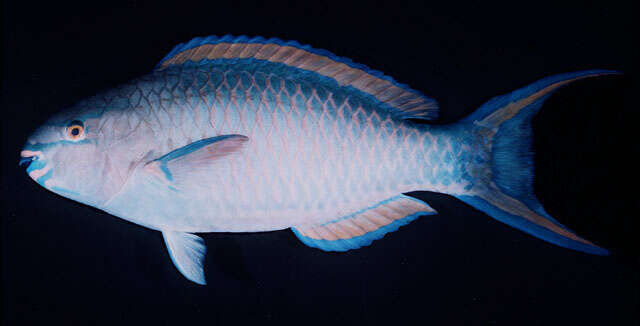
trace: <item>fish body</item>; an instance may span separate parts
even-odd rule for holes
[[[239,63],[224,67],[196,65],[166,69],[132,82],[116,92],[105,94],[105,103],[114,102],[109,97],[126,99],[133,110],[125,110],[115,113],[113,123],[126,123],[127,150],[134,160],[144,158],[149,152],[168,153],[201,139],[225,135],[245,135],[249,140],[241,155],[233,155],[205,174],[209,181],[193,180],[188,182],[203,183],[194,191],[190,188],[164,192],[148,201],[147,183],[131,180],[120,193],[100,207],[111,213],[157,229],[168,228],[184,232],[247,231],[262,231],[288,228],[296,225],[324,223],[399,194],[417,189],[461,194],[471,181],[464,177],[464,155],[474,153],[464,141],[464,129],[421,125],[404,119],[391,110],[380,109],[373,101],[338,85],[335,81],[298,79],[292,78],[291,72],[270,71],[263,65],[260,70]]]
[[[195,39],[174,49],[152,73],[78,103],[72,108],[52,118],[29,138],[21,154],[31,178],[52,191],[133,222],[162,232],[174,264],[190,280],[204,284],[204,242],[192,232],[255,232],[291,228],[306,245],[330,251],[343,251],[364,246],[418,217],[436,213],[427,203],[402,194],[419,189],[450,194],[503,222],[558,245],[595,254],[607,254],[605,250],[574,234],[545,213],[533,194],[530,120],[544,101],[556,88],[578,79],[612,73],[600,70],[554,76],[490,101],[464,120],[450,125],[424,124],[437,116],[437,102],[379,73],[324,51],[290,42],[257,38],[212,37]]]

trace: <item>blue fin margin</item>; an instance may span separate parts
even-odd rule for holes
[[[598,75],[609,75],[622,74],[618,71],[602,69],[593,69],[591,70],[586,70],[553,75],[539,80],[524,87],[504,95],[498,96],[492,98],[477,109],[468,116],[460,120],[460,122],[470,122],[482,120],[497,109],[503,107],[510,102],[527,97],[544,88],[552,84],[566,80],[582,77]]]
[[[304,236],[294,228],[292,228],[294,233],[305,245],[325,251],[333,251],[342,252],[363,247],[368,246],[374,241],[383,238],[388,233],[396,231],[402,226],[406,225],[415,220],[420,216],[433,214],[434,213],[420,212],[405,217],[369,233],[349,239],[328,240],[320,239],[314,239]]]
[[[456,197],[500,221],[544,240],[566,248],[598,255],[608,255],[608,251],[595,245],[574,240],[523,217],[512,214],[497,206],[508,203],[499,201],[494,206],[484,198],[502,198],[509,197],[523,204],[534,213],[558,227],[575,235],[575,233],[547,214],[535,196],[533,186],[534,168],[531,121],[546,99],[560,87],[572,81],[588,77],[615,74],[620,72],[608,70],[588,70],[551,76],[540,80],[506,95],[495,97],[483,105],[476,111],[462,121],[462,123],[472,124],[471,128],[493,128],[496,134],[492,136],[491,157],[491,181],[497,188],[488,185],[483,191],[480,187],[474,195],[456,195]],[[528,98],[533,100],[518,106],[519,101]],[[514,107],[517,111],[514,115],[509,114]],[[552,87],[541,93],[546,87]]]
[[[406,195],[402,195],[388,200],[383,201],[371,207],[350,215],[355,216],[365,211],[373,210],[395,199],[400,197],[408,199],[425,206],[426,211],[419,211],[398,219],[373,231],[352,238],[332,240],[320,239],[315,239],[305,236],[295,228],[291,228],[295,235],[307,246],[327,251],[333,251],[342,252],[370,245],[373,241],[381,239],[388,233],[396,231],[402,226],[406,225],[422,216],[437,214],[438,213],[423,201]]]
[[[609,255],[609,251],[603,248],[597,246],[593,246],[566,238],[543,227],[529,221],[519,216],[514,215],[492,205],[485,200],[477,196],[472,196],[458,195],[457,198],[501,222],[530,234],[536,237],[562,247],[587,253],[598,255]],[[553,220],[560,226],[568,230],[567,228]],[[546,218],[550,218],[546,213]]]

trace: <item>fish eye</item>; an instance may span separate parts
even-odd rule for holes
[[[84,124],[81,122],[83,121],[75,120],[71,122],[70,122],[66,128],[66,134],[69,140],[78,140],[84,137]]]

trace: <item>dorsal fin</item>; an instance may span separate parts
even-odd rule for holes
[[[350,59],[339,57],[327,51],[313,48],[307,45],[302,45],[294,41],[286,42],[275,38],[265,39],[261,37],[249,38],[245,36],[236,37],[228,35],[223,37],[212,36],[203,38],[195,38],[184,44],[179,44],[156,66],[156,70],[161,70],[174,65],[180,65],[187,62],[198,62],[202,60],[229,59],[239,59],[250,58],[279,63],[305,70],[312,71],[324,76],[332,78],[340,85],[353,87],[402,112],[402,118],[409,118],[431,120],[436,118],[438,113],[438,106],[436,101],[423,95],[419,92],[411,89],[406,85],[398,83],[394,79],[360,64],[354,63]]]

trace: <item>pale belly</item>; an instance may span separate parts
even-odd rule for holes
[[[407,180],[399,167],[406,165],[402,157],[389,155],[373,156],[360,149],[373,145],[353,143],[358,149],[343,147],[319,150],[311,144],[283,143],[289,150],[275,149],[264,140],[251,141],[246,151],[216,165],[215,171],[206,177],[194,176],[187,184],[192,186],[176,190],[172,190],[140,169],[135,171],[119,195],[103,208],[107,212],[135,223],[158,230],[171,230],[189,232],[252,232],[278,230],[305,224],[317,225],[348,215],[405,192],[422,189],[419,180]],[[379,146],[386,146],[378,140]]]

